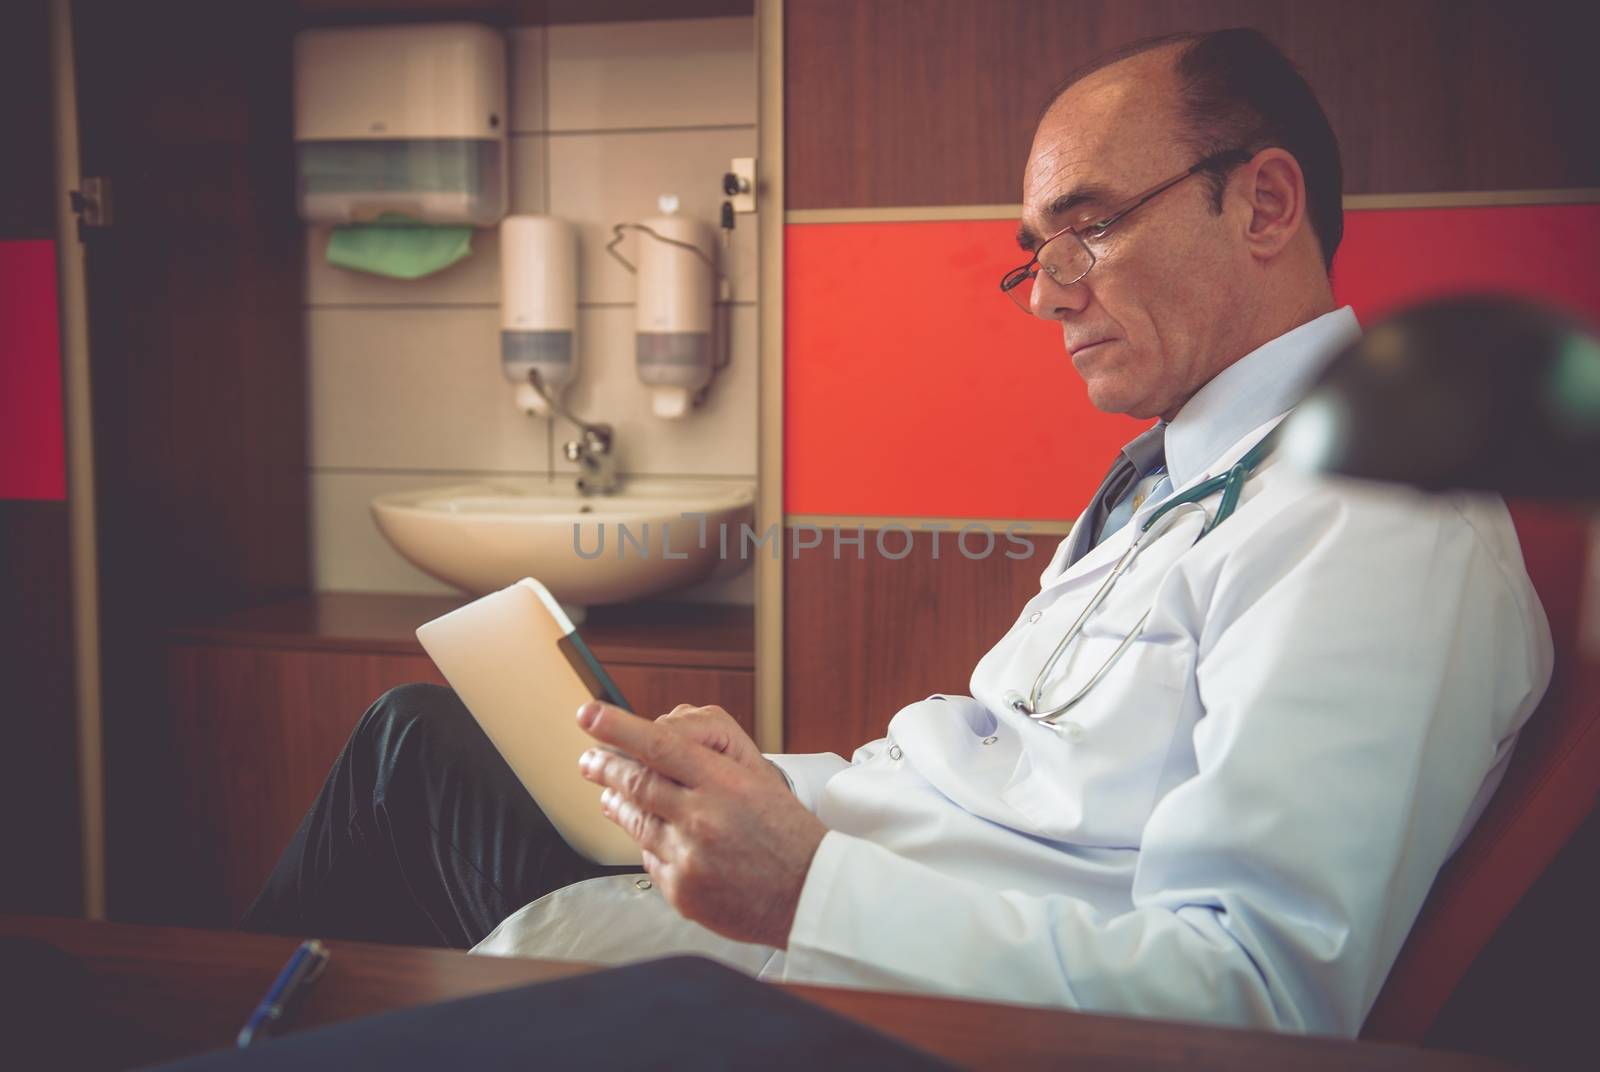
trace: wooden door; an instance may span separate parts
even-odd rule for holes
[[[108,180],[114,208],[110,227],[85,232],[96,463],[106,781],[108,901],[113,917],[145,920],[184,919],[192,888],[186,877],[194,853],[183,842],[173,720],[162,665],[162,637],[173,624],[193,615],[305,591],[309,586],[301,229],[294,210],[291,98],[292,4],[77,0],[73,6],[83,174]]]
[[[6,694],[6,743],[0,750],[0,851],[8,863],[0,891],[0,911],[72,914],[82,905],[73,677],[69,538],[63,427],[62,384],[56,298],[57,198],[60,194],[54,173],[48,0],[21,0],[0,11],[0,139],[6,163],[0,170],[0,368],[0,678]]]

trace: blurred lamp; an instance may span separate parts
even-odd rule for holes
[[[1334,359],[1284,425],[1280,447],[1286,459],[1306,469],[1406,484],[1429,490],[1478,489],[1514,496],[1600,503],[1600,342],[1582,323],[1560,313],[1518,300],[1492,296],[1466,296],[1420,304],[1382,321]]]

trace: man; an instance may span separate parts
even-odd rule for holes
[[[1116,561],[1161,503],[1250,457],[1325,359],[1356,335],[1354,315],[1334,307],[1327,275],[1341,232],[1338,148],[1311,91],[1270,43],[1250,30],[1149,42],[1075,76],[1042,116],[1026,169],[1021,243],[1032,258],[1002,285],[1031,314],[1060,323],[1066,347],[1098,408],[1161,420],[1130,446],[1043,575],[1041,590],[972,675],[972,697],[936,696],[908,706],[854,756],[763,756],[722,709],[682,707],[654,722],[593,704],[577,716],[600,745],[583,759],[584,776],[605,786],[602,809],[641,844],[647,876],[591,867],[564,847],[449,691],[415,686],[389,694],[368,712],[246,925],[470,945],[485,951],[612,961],[683,951],[706,953],[763,975],[1310,1031],[1356,1033],[1438,870],[1496,788],[1517,732],[1549,681],[1550,639],[1502,505],[1314,483],[1266,460],[1254,468],[1235,515],[1202,540],[1195,506],[1170,514],[1105,600],[1075,627]]]

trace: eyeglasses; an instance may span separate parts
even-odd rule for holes
[[[1079,229],[1069,225],[1046,238],[1038,247],[1027,263],[1006,273],[999,286],[1025,313],[1033,314],[1032,295],[1038,274],[1042,271],[1058,286],[1068,286],[1083,279],[1095,265],[1097,257],[1085,240],[1085,235],[1094,238],[1102,237],[1110,228],[1135,210],[1184,180],[1203,171],[1230,168],[1249,161],[1251,154],[1241,147],[1206,156],[1182,173],[1166,180],[1129,200],[1106,216]]]

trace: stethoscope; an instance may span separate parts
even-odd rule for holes
[[[1153,610],[1148,609],[1086,683],[1064,702],[1042,711],[1038,707],[1045,680],[1074,641],[1080,636],[1087,620],[1104,601],[1120,576],[1130,568],[1143,547],[1167,531],[1180,517],[1198,511],[1203,517],[1207,514],[1202,501],[1221,491],[1216,511],[1204,525],[1195,540],[1196,544],[1234,513],[1246,481],[1273,449],[1277,430],[1272,431],[1224,473],[1208,479],[1170,498],[1142,521],[1130,543],[1037,674],[1027,698],[1015,691],[1008,692],[1004,700],[1016,711],[1053,728],[1057,719],[1080,703],[1105,676],[1140,635]]]

